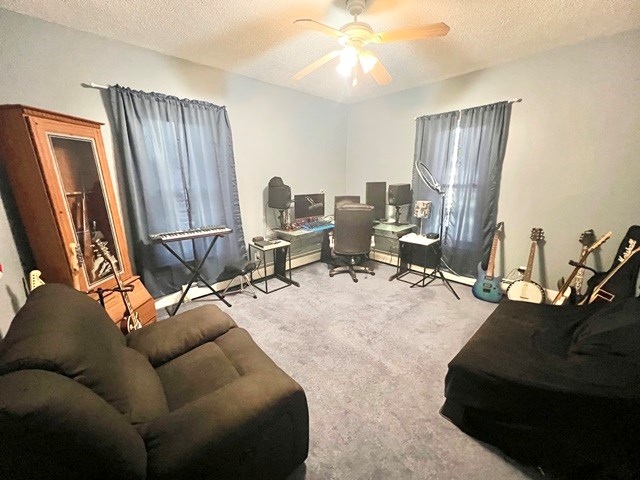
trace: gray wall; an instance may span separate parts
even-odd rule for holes
[[[364,194],[365,181],[407,182],[411,180],[415,116],[469,107],[522,96],[523,102],[514,106],[498,216],[506,223],[506,246],[502,254],[506,271],[526,262],[529,230],[536,225],[544,228],[548,240],[533,277],[553,287],[558,276],[568,274],[567,261],[579,252],[578,235],[588,227],[600,234],[612,229],[616,235],[603,249],[602,263],[608,264],[627,226],[638,222],[636,203],[640,172],[636,166],[640,144],[640,67],[636,59],[640,46],[640,30],[553,51],[501,66],[353,105],[346,106],[41,21],[0,9],[0,103],[21,103],[105,122],[107,118],[101,91],[80,87],[81,82],[125,85],[133,88],[210,101],[228,107],[233,131],[241,207],[247,237],[265,233],[265,214],[273,224],[271,212],[265,212],[265,187],[271,175],[281,175],[296,193],[324,190],[330,199],[336,194]],[[22,275],[32,265],[11,195],[3,182],[0,191],[0,260],[6,273],[0,282],[0,334],[5,332],[16,309],[24,302]],[[102,128],[110,163],[115,168],[109,125]]]
[[[270,177],[278,174],[298,193],[316,192],[322,189],[330,196],[343,193],[345,188],[346,128],[347,106],[178,59],[13,13],[0,9],[0,104],[20,103],[108,123],[101,90],[81,88],[80,83],[119,84],[138,89],[203,100],[227,106],[232,127],[242,215],[246,238],[265,234],[264,215],[273,215],[265,211],[264,191]],[[23,272],[16,244],[24,244],[20,223],[7,187],[3,184],[0,211],[0,260],[6,272],[0,282],[0,333],[4,334],[15,311],[24,301]],[[110,129],[107,124],[102,130],[110,163],[115,166]],[[17,221],[17,225],[10,229],[9,222]]]
[[[580,248],[577,239],[582,231],[592,227],[599,236],[612,229],[615,234],[602,250],[602,263],[608,267],[627,228],[639,221],[638,200],[640,145],[640,29],[611,37],[563,48],[497,67],[352,105],[349,110],[346,184],[349,192],[363,194],[365,181],[385,180],[389,183],[411,182],[416,117],[522,97],[524,102],[514,104],[503,174],[498,218],[506,223],[506,240],[503,254],[506,271],[526,263],[530,244],[529,236],[531,227],[543,227],[547,241],[534,270],[534,278],[554,287],[558,277],[569,273],[568,259],[577,258]]]

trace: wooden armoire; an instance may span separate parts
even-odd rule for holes
[[[38,269],[42,272],[42,280],[70,285],[98,300],[98,291],[116,287],[117,283],[106,256],[111,257],[125,286],[134,288],[128,295],[131,306],[138,312],[142,325],[155,321],[156,314],[153,300],[139,278],[132,273],[123,225],[120,216],[100,130],[101,123],[20,105],[1,105],[0,110],[0,160],[4,164]],[[105,307],[113,321],[120,324],[126,313],[125,304],[119,292],[104,293]]]

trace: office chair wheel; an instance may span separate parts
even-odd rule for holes
[[[375,272],[372,271],[368,273],[372,276],[375,276]]]
[[[332,272],[329,273],[330,277],[334,277],[334,273],[330,273]]]

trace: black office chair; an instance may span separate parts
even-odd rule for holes
[[[355,283],[358,281],[355,271],[375,275],[374,271],[370,268],[359,264],[368,258],[371,247],[371,239],[373,234],[374,216],[374,206],[359,204],[344,204],[337,207],[335,213],[335,223],[332,238],[332,253],[337,257],[346,257],[348,264],[334,267],[330,270],[329,274],[332,278],[335,274],[348,272]]]

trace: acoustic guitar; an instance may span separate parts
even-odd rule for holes
[[[494,229],[494,233],[492,246],[488,265],[486,271],[482,269],[482,262],[478,262],[478,274],[475,282],[472,288],[473,295],[477,298],[488,302],[497,303],[501,300],[502,296],[501,284],[502,276],[494,276],[495,260],[500,233],[504,230],[504,222],[500,222]]]
[[[142,328],[138,312],[134,311],[133,307],[128,297],[127,293],[128,289],[124,285],[121,279],[116,265],[117,261],[109,251],[106,245],[106,242],[99,239],[94,240],[95,247],[102,255],[105,260],[109,264],[117,284],[118,290],[121,294],[126,311],[123,321],[127,333]]]
[[[544,233],[542,228],[533,228],[530,237],[531,243],[529,256],[525,272],[522,280],[516,281],[509,286],[507,290],[507,297],[511,300],[542,304],[545,300],[546,296],[545,291],[539,284],[531,280],[531,277],[536,249],[537,242],[544,240]]]
[[[578,261],[575,268],[567,280],[563,282],[556,296],[551,303],[554,305],[561,303],[562,297],[567,289],[571,287],[571,293],[569,296],[569,303],[575,304],[577,299],[581,296],[582,290],[582,282],[584,278],[584,263],[589,255],[596,250],[611,237],[612,232],[607,232],[597,241],[591,241],[595,238],[593,230],[585,230],[580,237],[580,243],[582,243],[582,252]],[[572,287],[571,284],[575,279],[575,283]]]

